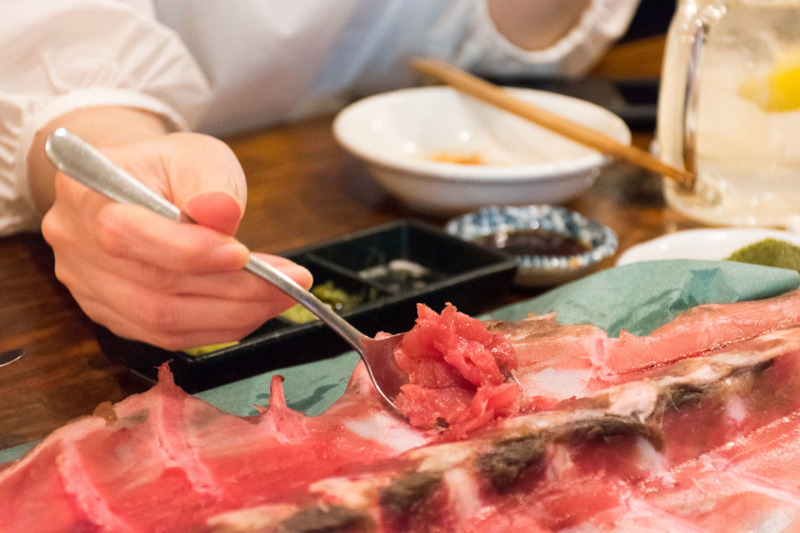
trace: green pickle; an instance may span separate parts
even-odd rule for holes
[[[788,242],[772,238],[767,238],[744,247],[734,252],[727,260],[782,268],[800,271],[800,247]]]
[[[238,344],[237,340],[232,342],[215,344],[185,349],[184,352],[190,355],[195,356],[203,355],[209,353],[228,347],[237,345]]]
[[[326,282],[312,287],[311,292],[318,298],[329,306],[338,313],[356,308],[365,301],[362,296],[349,293],[341,288],[336,287],[332,281]],[[280,316],[295,323],[306,323],[317,319],[317,317],[300,304],[297,304],[280,314]]]
[[[338,313],[356,308],[364,302],[365,298],[359,295],[351,294],[344,290],[335,286],[332,281],[328,281],[311,288],[311,292]],[[297,304],[283,312],[280,316],[290,321],[297,323],[306,323],[317,319],[317,317],[300,304]],[[224,348],[238,344],[237,342],[233,342],[197,347],[184,350],[188,355],[197,356],[209,353]]]

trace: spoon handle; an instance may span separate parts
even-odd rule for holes
[[[157,214],[175,221],[182,221],[182,214],[180,209],[150,189],[127,172],[116,165],[98,150],[64,128],[59,128],[48,137],[45,144],[45,152],[59,170],[88,187],[120,203],[142,206]]]
[[[360,352],[362,348],[361,340],[365,336],[347,321],[342,318],[329,306],[316,297],[313,293],[304,289],[293,280],[265,261],[251,254],[245,268],[251,272],[265,279],[293,298],[319,318],[344,339],[351,347]]]
[[[141,206],[157,214],[177,222],[193,222],[191,218],[170,202],[147,187],[133,176],[116,165],[98,150],[64,128],[60,128],[48,137],[45,146],[46,153],[59,170],[93,190],[121,203]],[[251,254],[245,268],[269,282],[307,308],[347,341],[356,350],[361,351],[361,339],[365,336],[337,314],[326,304],[286,275],[265,261]]]

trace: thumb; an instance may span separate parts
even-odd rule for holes
[[[236,231],[243,214],[247,195],[246,180],[240,163],[230,148],[220,140],[206,135],[194,133],[176,133],[168,136],[166,166],[169,189],[174,200],[190,217],[200,224],[232,236]]]
[[[232,235],[236,232],[246,204],[247,192],[246,178],[239,162],[232,150],[223,141],[207,135],[189,132],[182,132],[148,138],[107,148],[106,152],[109,157],[154,190],[178,206],[198,223],[225,234]]]
[[[232,195],[224,191],[205,191],[196,194],[188,199],[184,204],[183,210],[197,223],[228,235],[235,235],[243,214],[243,208]]]

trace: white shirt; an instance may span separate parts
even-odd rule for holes
[[[482,0],[0,0],[0,235],[38,229],[41,214],[36,212],[25,178],[26,158],[35,132],[62,113],[86,106],[123,105],[150,110],[170,120],[179,129],[192,129],[222,135],[335,110],[362,96],[418,82],[405,60],[413,56],[433,55],[480,74],[578,75],[586,71],[615,39],[625,32],[639,0],[594,0],[573,30],[548,49],[531,52],[514,47],[494,27]]]

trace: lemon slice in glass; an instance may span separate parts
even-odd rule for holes
[[[800,109],[800,46],[796,45],[777,57],[772,69],[766,77],[754,77],[744,80],[739,87],[739,94],[744,98],[753,102],[768,112],[785,112]]]

